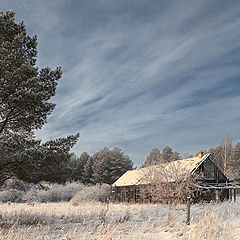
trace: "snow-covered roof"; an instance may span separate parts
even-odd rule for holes
[[[172,182],[176,181],[177,178],[188,175],[192,174],[201,164],[204,161],[209,157],[210,153],[208,153],[201,157],[202,158],[196,157],[190,158],[174,161],[164,164],[155,165],[143,168],[136,170],[132,170],[128,171],[124,174],[114,183],[113,182],[113,186],[129,186],[134,185],[147,184],[151,183],[156,180],[162,181],[165,182]]]

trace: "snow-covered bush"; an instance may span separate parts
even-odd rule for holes
[[[4,203],[9,202],[16,202],[18,203],[23,201],[24,191],[20,191],[15,189],[12,189],[8,190],[4,190],[0,192],[0,202]]]
[[[31,188],[32,184],[30,183],[25,182],[18,179],[14,177],[13,177],[9,179],[5,181],[5,182],[1,188],[4,190],[8,190],[15,189],[21,191],[27,191]]]
[[[38,196],[38,201],[43,202],[56,202],[69,201],[75,196],[77,192],[81,191],[84,187],[83,184],[75,182],[73,183],[68,183],[65,185],[55,184],[49,185],[47,190],[38,190],[37,194]]]
[[[23,197],[23,201],[26,202],[30,203],[33,202],[38,202],[39,200],[37,189],[36,185],[33,185],[30,189],[30,190],[25,193]]]
[[[110,197],[111,191],[110,185],[105,184],[99,185],[85,186],[81,183],[77,182],[67,183],[64,185],[58,184],[42,183],[37,185],[29,183],[25,183],[21,181],[12,180],[7,182],[0,192],[0,202],[54,202],[67,202],[71,200],[72,205],[78,205],[78,203],[88,201],[103,202],[107,201]]]
[[[71,199],[71,203],[74,205],[77,205],[82,202],[89,202],[93,201],[98,202],[98,201],[105,202],[110,198],[111,192],[111,186],[107,184],[102,184],[104,185],[99,185],[87,186],[85,187],[79,192]]]

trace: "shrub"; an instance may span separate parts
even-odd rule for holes
[[[74,205],[78,205],[79,203],[88,201],[89,202],[93,201],[98,202],[98,201],[103,202],[105,202],[109,200],[111,193],[111,186],[107,184],[102,184],[104,185],[99,185],[87,186],[85,187],[79,192],[71,199],[71,203]]]
[[[21,191],[27,191],[31,188],[33,184],[22,181],[14,177],[11,178],[5,181],[4,185],[2,187],[3,190],[7,190],[14,189]]]
[[[36,185],[27,183],[20,181],[19,182],[14,180],[7,183],[2,191],[0,191],[0,202],[45,202],[67,202],[71,200],[73,205],[78,205],[78,203],[86,201],[105,202],[110,198],[111,190],[110,185],[105,184],[101,185],[85,186],[81,183],[77,182],[67,183],[65,185],[57,184],[43,183],[40,187]]]
[[[73,182],[75,183],[68,183],[65,185],[55,184],[49,185],[47,190],[38,190],[37,195],[38,193],[38,201],[43,202],[53,202],[70,201],[75,194],[76,196],[76,193],[82,190],[84,186],[82,185],[84,184]]]
[[[31,187],[31,189],[24,194],[23,199],[24,202],[35,202],[39,201],[39,199],[37,191],[37,187],[35,185]]]
[[[4,203],[9,202],[18,202],[16,203],[22,202],[24,194],[24,193],[25,192],[21,191],[15,189],[11,189],[9,190],[5,190],[0,192],[0,202]]]

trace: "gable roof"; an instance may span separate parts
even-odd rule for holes
[[[150,166],[145,168],[143,168],[136,170],[132,170],[128,171],[124,174],[114,183],[113,182],[113,186],[128,186],[135,185],[148,184],[155,180],[158,180],[164,182],[172,182],[176,181],[176,178],[182,177],[188,175],[193,174],[195,171],[201,164],[204,161],[210,156],[210,152],[209,154],[205,154],[202,158],[197,157],[189,158],[181,160],[173,161],[168,163]]]

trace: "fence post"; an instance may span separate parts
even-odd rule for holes
[[[187,197],[187,202],[186,217],[186,224],[189,225],[190,225],[190,207],[191,201],[190,203],[191,198],[189,197]]]
[[[216,189],[216,202],[219,202],[220,198],[220,190],[218,189]]]
[[[232,201],[232,189],[230,187],[229,191],[230,195],[230,201]]]
[[[234,201],[236,201],[236,189],[234,189]]]

